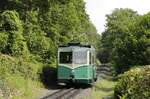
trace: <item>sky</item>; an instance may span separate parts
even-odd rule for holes
[[[106,20],[105,22],[106,18],[105,15],[107,14],[111,14],[114,9],[117,8],[130,8],[142,15],[145,14],[150,11],[150,0],[84,0],[86,3],[86,10],[90,18],[90,19],[94,25],[95,25],[98,32],[98,33],[102,33],[104,31],[105,27],[104,24],[105,26]]]

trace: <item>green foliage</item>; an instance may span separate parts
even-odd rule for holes
[[[79,38],[75,40],[84,42],[92,42],[93,46],[94,45],[93,41],[95,42],[94,36],[96,35],[96,30],[89,20],[88,16],[86,13],[85,8],[85,4],[83,0],[74,1],[74,0],[61,1],[59,0],[56,1],[52,0],[25,0],[27,1],[21,0],[3,0],[0,7],[0,33],[1,53],[8,54],[15,56],[21,56],[19,55],[25,56],[30,53],[35,56],[39,58],[40,62],[47,63],[52,63],[51,59],[51,57],[53,61],[55,58],[55,53],[56,49],[59,44],[65,44],[69,42],[74,38]],[[85,32],[85,36],[79,37],[77,36],[84,34]],[[88,39],[92,36],[93,36],[91,40],[92,41],[88,41]]]
[[[27,90],[29,92],[31,92],[31,88],[29,91],[28,83],[29,85],[28,80],[32,80],[36,81],[39,80],[39,76],[41,75],[37,75],[41,73],[42,64],[36,62],[32,63],[30,62],[24,61],[24,59],[20,57],[21,58],[13,58],[7,55],[4,55],[0,54],[0,80],[1,78],[0,87],[0,94],[4,95],[3,96],[3,98],[8,98],[12,96],[17,96],[26,94]],[[30,83],[32,83],[31,81]]]
[[[24,55],[27,54],[28,49],[25,47],[27,47],[25,42],[23,41],[24,39],[22,33],[23,33],[23,29],[21,19],[20,21],[19,16],[17,12],[15,11],[6,11],[2,13],[1,16],[1,23],[0,21],[1,27],[1,31],[6,33],[4,34],[6,35],[3,35],[4,36],[0,39],[6,39],[2,42],[3,48],[2,46],[3,50],[2,48],[3,51],[6,50],[5,53],[9,53],[15,56],[23,55],[24,53]],[[2,35],[2,33],[0,34]],[[4,44],[5,42],[5,46]]]
[[[6,1],[2,1],[3,5],[0,6],[1,12],[2,10],[1,16],[0,27],[1,35],[4,36],[0,39],[6,39],[4,40],[0,40],[2,44],[1,51],[3,53],[10,54],[14,56],[19,56],[21,55],[27,57],[29,53],[37,57],[37,61],[50,64],[55,60],[55,55],[57,48],[57,46],[62,44],[66,44],[75,38],[77,38],[75,40],[83,43],[87,43],[93,42],[90,44],[95,45],[96,43],[96,39],[95,41],[96,34],[96,30],[92,23],[90,22],[85,10],[85,4],[83,0],[74,1],[74,0],[61,1],[59,0],[53,1],[55,0],[25,0],[27,1],[21,0],[15,0],[11,1],[7,0]],[[79,36],[79,35],[83,35],[84,36]],[[5,35],[3,34],[6,33]]]
[[[105,79],[101,79],[101,81],[97,81],[92,88],[92,92],[90,93],[92,93],[92,97],[90,98],[95,99],[105,99],[106,98],[111,99],[115,99],[113,95],[114,93],[113,91],[115,84],[116,86],[116,82],[113,81],[109,79],[110,80]]]
[[[20,93],[28,94],[27,92],[32,92],[25,89],[27,89],[28,82],[26,82],[26,78],[27,79],[34,81],[42,80],[39,77],[39,76],[44,65],[56,67],[56,59],[57,49],[59,45],[66,44],[71,41],[75,38],[74,40],[79,41],[82,43],[89,43],[96,46],[96,30],[93,24],[89,20],[89,18],[85,10],[85,4],[84,0],[26,0],[1,0],[0,7],[0,77],[5,85],[2,90],[5,93],[8,94],[7,96],[16,96],[16,94],[11,94],[10,90],[13,92],[17,90],[21,91]],[[16,83],[16,80],[20,81],[23,86]],[[1,95],[1,85],[0,86],[0,97]],[[6,93],[3,90],[7,89]],[[10,97],[5,97],[8,98]]]
[[[38,83],[36,83],[29,79],[25,79],[21,76],[20,75],[12,74],[13,75],[8,75],[7,74],[6,79],[1,79],[0,84],[0,99],[25,99],[29,98],[27,99],[33,99],[34,97],[33,92],[32,88],[33,89],[38,86]]]
[[[7,77],[7,74],[16,74],[20,75],[25,78],[37,79],[38,78],[37,73],[38,73],[40,68],[42,67],[40,65],[42,64],[36,63],[30,63],[26,61],[27,62],[23,61],[23,60],[20,56],[19,60],[18,58],[13,58],[7,55],[1,55],[0,53],[0,75],[1,75],[0,77],[5,78],[6,75]]]
[[[7,44],[8,40],[8,34],[3,32],[0,32],[0,53],[2,50],[3,52],[5,48],[6,49]]]
[[[127,70],[135,65],[143,65],[150,64],[149,57],[150,56],[149,51],[149,47],[150,41],[149,43],[150,38],[148,30],[148,25],[147,23],[149,19],[148,19],[149,14],[142,16],[138,15],[137,12],[135,12],[130,9],[115,9],[112,14],[108,15],[107,16],[107,20],[106,29],[104,33],[102,35],[102,41],[101,39],[103,50],[102,48],[102,53],[106,53],[102,56],[106,57],[108,63],[108,61],[111,61],[114,65],[115,69],[117,73],[121,73]]]
[[[130,70],[119,76],[120,79],[115,88],[115,99],[123,99],[121,98],[126,99],[148,99],[150,96],[150,79],[149,81],[150,77],[150,66],[144,66],[140,67],[137,67]]]
[[[111,55],[114,47],[115,47],[113,43],[116,41],[114,40],[121,39],[121,40],[125,38],[124,37],[130,33],[131,33],[131,30],[135,22],[134,19],[135,21],[137,16],[138,16],[136,12],[135,12],[130,9],[115,9],[112,14],[106,16],[107,18],[106,28],[105,32],[102,33],[102,45],[104,49],[103,50],[105,53],[105,57],[107,57],[107,61],[110,61],[111,59]]]

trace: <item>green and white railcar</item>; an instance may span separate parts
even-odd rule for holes
[[[74,83],[81,83],[90,84],[94,82],[97,78],[96,74],[95,57],[95,50],[92,46],[88,45],[75,44],[71,43],[73,44],[68,44],[68,46],[60,46],[58,49],[58,61],[57,78],[59,83],[69,83],[73,82]]]

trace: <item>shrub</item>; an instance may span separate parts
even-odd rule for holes
[[[28,88],[35,85],[33,85],[29,83],[36,82],[40,81],[39,77],[41,76],[38,74],[42,73],[40,71],[42,67],[42,64],[35,61],[30,60],[30,62],[23,60],[23,58],[22,57],[18,58],[11,57],[8,55],[6,55],[0,54],[0,99],[2,98],[6,99],[10,99],[11,97],[18,96],[31,95],[31,92],[33,88]],[[16,98],[19,99],[24,99],[22,98]],[[32,96],[28,96],[30,97]]]
[[[8,36],[6,33],[2,32],[0,32],[0,53],[2,50],[3,52],[6,46],[7,46]]]
[[[119,80],[116,86],[115,87],[115,96],[116,98],[114,99],[119,99],[123,97],[123,99],[148,99],[149,96],[150,98],[150,92],[149,94],[150,90],[150,66],[145,66],[143,67],[137,67],[130,70],[119,76],[120,79]]]
[[[13,58],[7,55],[0,54],[0,77],[4,77],[4,79],[6,75],[9,74],[17,74],[25,78],[36,79],[37,79],[38,75],[37,75],[39,71],[39,69],[43,68],[42,67],[42,64],[38,63],[35,63],[34,61],[34,63],[22,60],[24,59],[20,57],[19,59],[17,58]]]
[[[4,52],[14,55],[12,56],[15,56],[26,55],[28,52],[27,46],[25,40],[24,42],[23,31],[23,27],[22,22],[19,17],[19,14],[15,11],[5,11],[1,14],[0,15],[0,38],[1,36],[0,40],[0,44],[3,44],[0,46],[2,49],[3,50],[8,50]],[[4,47],[6,47],[7,45],[7,48],[4,49]]]

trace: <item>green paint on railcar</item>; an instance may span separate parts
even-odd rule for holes
[[[69,68],[69,66],[58,66],[58,80],[59,82],[68,83],[71,81],[77,83],[85,83],[89,84],[87,83],[92,83],[94,79],[94,72],[95,72],[93,68],[94,68],[93,66],[89,65],[81,65],[83,66],[79,66],[74,68]]]
[[[83,65],[85,66],[79,66],[81,67],[74,68],[74,74],[76,79],[91,79],[92,77],[91,78],[92,74],[91,76],[92,73],[90,69],[91,69],[91,66],[87,65]]]
[[[65,66],[58,66],[57,74],[58,72],[57,77],[59,79],[70,79],[70,74],[71,76],[72,69]]]

